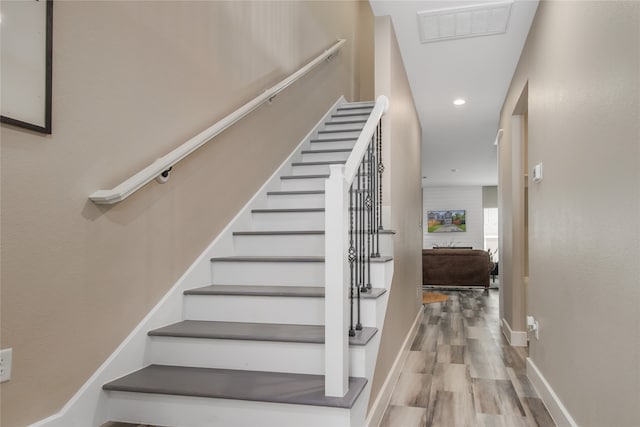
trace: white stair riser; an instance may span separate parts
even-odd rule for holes
[[[283,191],[296,191],[319,190],[325,190],[325,182],[327,178],[310,178],[308,179],[285,179],[281,180],[281,185],[280,189]]]
[[[309,143],[308,149],[314,150],[333,149],[342,149],[346,148],[353,149],[356,141],[354,138],[353,140],[341,141],[327,141],[319,142],[315,141]]]
[[[314,212],[272,212],[264,213],[258,212],[252,213],[252,227],[254,231],[279,230],[319,230],[324,229],[324,211],[316,211]]]
[[[212,277],[213,283],[227,284],[254,285],[319,286],[324,286],[324,262],[259,262],[251,261],[241,262],[217,261],[212,263]],[[372,287],[385,287],[385,263],[371,263]]]
[[[248,236],[244,235],[238,236],[234,236],[234,250],[236,255],[245,256],[324,256],[324,234],[316,235],[270,235],[266,236],[262,235],[258,236],[252,235]]]
[[[238,235],[234,236],[234,249],[236,255],[245,256],[324,256],[324,234],[308,234],[306,235]],[[391,256],[393,251],[392,235],[388,234],[379,234],[380,248],[380,253],[385,256]]]
[[[191,427],[254,427],[258,425],[262,427],[343,427],[363,425],[364,418],[357,424],[351,424],[350,409],[333,408],[305,405],[295,405],[237,400],[179,396],[156,394],[119,392],[111,391],[106,393],[109,398],[109,415],[111,421],[139,424]],[[352,411],[357,410],[358,405],[365,405],[364,399],[358,399]]]
[[[324,298],[316,297],[282,297],[260,296],[212,295],[184,295],[184,318],[188,320],[219,321],[258,323],[319,325],[324,323]]]
[[[346,131],[332,132],[328,132],[318,133],[317,137],[313,139],[317,139],[338,138],[358,138],[361,131],[357,130],[359,131]]]
[[[324,375],[324,344],[238,340],[208,339],[165,337],[150,337],[150,364],[196,367],[297,373]],[[366,373],[365,351],[364,346],[350,346],[350,376],[364,377]]]
[[[291,208],[325,208],[325,194],[300,194],[290,195],[268,195],[267,201],[268,205],[268,208],[284,209]]]
[[[330,168],[328,164],[321,165],[296,165],[292,166],[291,173],[293,175],[299,176],[302,175],[310,175],[325,174],[329,174]]]
[[[324,286],[324,262],[255,262],[251,261],[245,262],[212,261],[212,279],[213,283],[227,284],[256,285],[275,285]]]
[[[241,322],[256,323],[285,324],[320,325],[324,324],[324,297],[292,297],[213,295],[185,295],[184,300],[184,319],[189,320]],[[365,298],[361,300],[361,323],[365,326],[382,328],[378,321],[384,313],[380,313],[380,299]]]
[[[292,165],[291,174],[295,176],[308,175],[312,175],[329,174],[330,170],[330,164],[322,164],[318,165],[308,164],[300,165],[301,164]],[[366,176],[368,173],[369,167],[365,164],[364,171]],[[364,158],[365,162],[366,162],[366,157]]]
[[[327,153],[302,153],[302,161],[305,162],[330,161],[347,160],[349,156],[350,152],[331,152]],[[313,148],[316,150],[323,150],[320,148]]]
[[[332,115],[331,119],[330,120],[331,123],[338,123],[347,121],[360,120],[367,120],[369,116],[369,114],[365,113],[366,114],[350,115],[352,114],[356,114],[356,112],[350,113],[345,112],[341,112],[339,113],[335,113],[339,115]],[[342,114],[348,114],[347,116],[343,116]],[[364,124],[359,124],[362,125]]]
[[[358,132],[361,132],[363,127],[364,127],[364,123],[342,123],[339,121],[331,121],[333,122],[326,123],[323,130],[331,130],[329,131],[339,130],[350,131],[354,129],[358,129]],[[342,120],[342,122],[347,121],[351,121],[349,120]]]

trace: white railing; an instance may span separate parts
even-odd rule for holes
[[[90,195],[89,199],[98,204],[114,204],[123,200],[156,178],[161,182],[165,181],[171,167],[208,142],[264,103],[273,99],[276,95],[302,77],[322,62],[332,58],[347,40],[341,39],[316,58],[288,77],[259,95],[213,125],[187,141],[178,147],[110,190],[99,190]]]
[[[330,396],[344,396],[348,390],[349,357],[348,334],[351,317],[349,305],[350,275],[350,265],[348,260],[350,220],[349,204],[351,187],[375,134],[382,116],[388,110],[389,104],[387,97],[381,95],[376,101],[375,105],[345,165],[330,165],[330,175],[325,184],[325,395]],[[369,174],[378,173],[373,170],[368,170]]]

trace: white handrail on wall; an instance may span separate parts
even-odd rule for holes
[[[347,40],[340,39],[316,58],[291,75],[245,104],[213,125],[187,141],[178,147],[110,190],[99,190],[90,195],[89,199],[98,204],[114,204],[120,202],[151,181],[159,177],[166,171],[193,152],[244,117],[265,102],[271,99],[310,71],[323,61],[331,58],[342,46]]]
[[[384,95],[377,98],[375,105],[345,165],[330,165],[330,175],[325,184],[325,395],[343,397],[348,390],[349,356],[348,350],[349,300],[349,265],[347,259],[349,222],[349,189],[370,143],[382,115],[388,111],[390,101]]]

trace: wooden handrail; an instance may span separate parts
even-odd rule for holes
[[[269,101],[283,90],[302,77],[322,62],[331,58],[342,46],[347,40],[340,39],[323,53],[291,75],[245,104],[213,125],[187,141],[178,147],[110,190],[99,190],[90,195],[89,199],[98,204],[114,204],[123,200],[156,178],[166,178],[170,168],[257,108],[265,102]]]

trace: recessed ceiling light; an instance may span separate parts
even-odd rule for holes
[[[462,99],[463,98],[458,98],[453,101],[454,105],[459,106],[466,104],[466,100]]]
[[[457,169],[453,168],[455,169],[451,169],[449,170],[453,173],[457,172]]]

